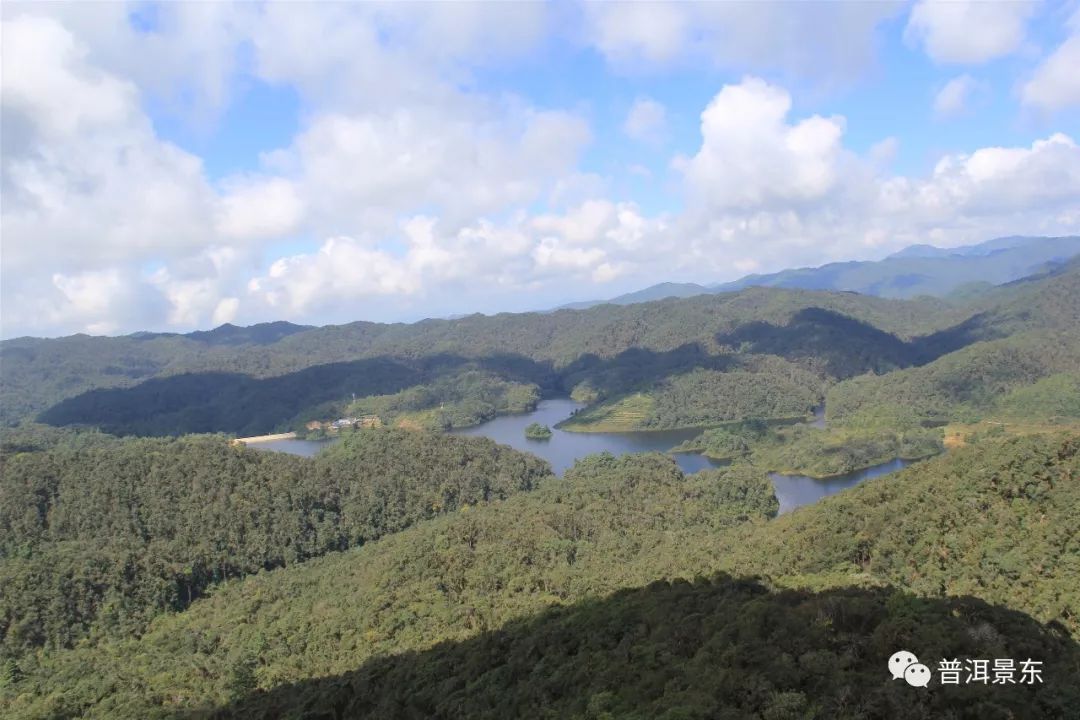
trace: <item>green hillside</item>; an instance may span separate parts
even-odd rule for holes
[[[552,717],[711,717],[723,707],[730,717],[971,717],[1066,718],[1079,700],[1080,656],[1075,640],[1080,594],[1080,551],[1075,538],[1075,508],[1080,506],[1080,449],[1076,437],[1042,436],[980,443],[863,485],[771,521],[776,503],[760,473],[746,464],[686,477],[660,456],[594,457],[532,492],[437,518],[359,548],[229,583],[179,614],[161,616],[141,639],[113,640],[19,658],[2,700],[8,717],[202,717],[219,706],[217,717],[322,717],[326,713],[378,717],[533,717],[543,706]],[[889,680],[884,662],[900,646],[933,657],[1043,657],[1047,682],[1032,688],[937,688],[915,697]]]
[[[1030,418],[1075,417],[1078,398],[1076,384],[1055,380],[1053,401],[1036,403],[1040,392],[1047,393],[1046,381],[1063,374],[1070,377],[1080,373],[1080,333],[1035,331],[997,340],[976,343],[920,367],[910,368],[883,375],[865,375],[842,382],[829,390],[826,406],[829,422],[857,425],[906,425],[930,422],[969,422],[993,415],[1025,415]]]
[[[69,647],[90,634],[138,634],[156,613],[184,609],[215,584],[363,544],[436,515],[528,490],[551,476],[548,463],[484,439],[369,429],[349,436],[314,459],[250,450],[219,437],[190,436],[177,440],[140,439],[106,440],[77,447],[65,442],[46,450],[0,454],[0,587],[0,653],[15,655],[41,647]]]
[[[568,392],[581,380],[596,376],[598,382],[624,392],[634,382],[685,369],[725,351],[737,350],[744,340],[731,335],[747,327],[782,328],[796,318],[805,335],[784,340],[781,348],[808,355],[813,348],[810,334],[838,324],[836,333],[847,333],[853,322],[868,329],[856,355],[831,350],[836,372],[856,373],[878,367],[910,364],[914,358],[901,350],[892,334],[907,338],[945,326],[926,322],[949,317],[943,306],[930,300],[901,303],[840,293],[750,289],[744,292],[625,307],[612,306],[582,311],[468,317],[455,320],[430,320],[411,325],[363,323],[298,330],[273,341],[246,342],[242,333],[231,343],[206,340],[202,335],[140,335],[112,338],[78,336],[49,340],[23,338],[0,343],[0,407],[8,424],[45,414],[45,421],[55,424],[113,424],[121,433],[174,434],[185,432],[225,432],[259,434],[286,426],[320,404],[360,396],[392,394],[471,367],[494,373],[506,381],[537,384],[544,392]]]

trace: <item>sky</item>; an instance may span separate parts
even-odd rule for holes
[[[516,3],[4,3],[0,8],[0,335],[122,334],[142,330],[185,332],[229,323],[391,321],[548,308],[572,301],[605,298],[663,281],[724,282],[751,273],[851,259],[878,259],[916,242],[955,247],[1007,235],[1063,235],[1080,231],[1080,2],[916,2]]]

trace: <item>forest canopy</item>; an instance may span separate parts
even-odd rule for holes
[[[350,435],[313,459],[247,449],[215,436],[190,436],[175,440],[127,439],[89,447],[59,445],[48,450],[0,455],[0,586],[0,653],[15,655],[39,646],[68,647],[89,633],[139,633],[157,612],[183,610],[216,583],[360,545],[442,513],[503,498],[533,488],[551,476],[546,462],[484,439],[389,430],[368,430]]]
[[[297,713],[342,699],[392,716],[407,706],[382,705],[409,698],[452,717],[471,717],[465,698],[490,698],[492,702],[533,702],[530,688],[550,688],[552,707],[585,717],[589,701],[614,709],[666,701],[695,717],[709,714],[715,695],[682,694],[665,678],[700,678],[742,716],[779,707],[871,713],[904,702],[879,666],[866,671],[846,653],[883,663],[897,642],[948,656],[1026,656],[1046,658],[1046,683],[1033,694],[926,694],[927,707],[964,717],[964,703],[977,700],[980,714],[1064,718],[1076,699],[1076,642],[1049,624],[1076,633],[1080,558],[1069,541],[1080,491],[1080,448],[1075,437],[1040,436],[983,442],[873,481],[771,521],[776,500],[761,473],[747,464],[686,476],[662,456],[593,457],[530,492],[425,521],[361,547],[228,583],[182,612],[159,616],[142,638],[103,638],[76,648],[20,657],[18,682],[0,697],[12,717],[176,717],[175,712],[220,705],[224,714]],[[603,688],[578,689],[576,669],[605,657],[610,648],[613,674]],[[763,693],[741,694],[723,678],[749,662]],[[506,691],[497,669],[518,662],[532,669]],[[694,580],[719,574],[769,578],[755,583]],[[863,684],[857,699],[843,691],[849,672]],[[564,637],[581,651],[558,650],[547,637]],[[737,665],[723,647],[751,654]],[[670,644],[670,631],[698,638]],[[476,694],[456,694],[476,681]],[[393,690],[376,677],[396,678]],[[442,678],[433,692],[429,672]]]

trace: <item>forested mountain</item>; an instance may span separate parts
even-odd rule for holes
[[[850,293],[762,288],[627,306],[389,325],[227,327],[204,334],[8,341],[2,347],[4,400],[14,403],[10,421],[37,416],[56,425],[7,428],[0,449],[0,715],[17,718],[388,717],[827,717],[1063,718],[1080,703],[1080,552],[1074,535],[1080,498],[1080,264],[1074,261],[1026,279],[953,300],[891,300]],[[702,434],[684,446],[731,461],[727,467],[685,476],[669,456],[588,457],[556,479],[545,462],[484,440],[388,428],[360,430],[313,459],[250,451],[220,436],[122,438],[67,426],[84,425],[136,436],[207,430],[254,434],[340,413],[370,414],[414,428],[443,429],[477,422],[562,392],[590,405],[562,426],[582,430],[702,427]],[[899,646],[938,657],[1032,657],[1045,662],[1046,683],[1035,687],[940,688],[916,696],[889,680],[882,663]],[[828,475],[899,457],[922,458],[944,452],[942,423],[985,421],[943,455],[780,517],[768,469]],[[827,428],[797,424],[826,398]],[[1027,437],[1012,437],[1004,424],[1020,420]]]
[[[975,344],[944,356],[926,365],[882,375],[865,375],[842,382],[829,390],[826,406],[829,421],[850,424],[905,426],[929,422],[970,422],[990,414],[1006,416],[1017,414],[1016,401],[1024,404],[1018,411],[1021,416],[1049,419],[1056,416],[1079,417],[1071,407],[1078,397],[1068,383],[1080,377],[1080,332],[1058,332],[1036,331]],[[1039,392],[1035,383],[1060,383],[1058,399],[1039,407],[1023,401],[1024,393]]]
[[[693,283],[680,283],[667,282],[657,284],[641,290],[621,295],[605,301],[584,301],[566,304],[557,309],[585,309],[604,304],[625,305],[666,299],[691,297],[711,292],[710,287]]]
[[[1074,262],[1038,278],[1001,287],[965,302],[887,300],[846,293],[754,288],[736,292],[628,306],[606,306],[588,310],[424,321],[413,325],[360,323],[311,329],[292,327],[277,341],[265,341],[264,332],[224,334],[262,339],[237,345],[196,335],[6,341],[1,347],[3,409],[8,422],[37,416],[48,423],[92,425],[123,434],[164,435],[191,432],[222,432],[250,435],[293,428],[305,421],[347,412],[352,397],[389,396],[366,405],[386,408],[389,421],[420,412],[419,423],[446,427],[476,422],[522,403],[502,400],[475,382],[476,397],[450,390],[459,378],[478,373],[527,394],[550,395],[570,393],[588,403],[608,402],[585,418],[630,417],[641,428],[718,424],[758,406],[757,414],[781,417],[801,414],[822,400],[826,387],[848,378],[922,365],[971,344],[1037,329],[1077,328],[1080,267]],[[727,408],[724,413],[667,412],[683,388],[696,383]],[[626,414],[620,404],[640,394],[645,404]],[[732,382],[733,372],[746,372],[745,382]],[[431,413],[437,404],[447,411],[441,419]]]
[[[534,409],[540,397],[540,389],[536,384],[506,381],[493,372],[474,369],[465,369],[458,372],[449,372],[436,378],[428,384],[415,386],[392,394],[363,397],[348,404],[344,412],[350,416],[376,416],[384,423],[405,427],[444,430],[475,425],[501,414],[526,412]],[[326,415],[326,411],[316,408],[310,415]]]
[[[909,247],[880,261],[832,263],[818,268],[788,270],[769,275],[752,275],[734,282],[714,286],[713,291],[729,291],[755,285],[759,286],[815,289],[848,290],[881,297],[910,298],[922,295],[944,296],[970,283],[998,285],[1041,271],[1049,265],[1063,262],[1080,254],[1080,236],[1060,237],[1013,237],[996,239],[975,245],[945,249],[922,245]]]
[[[156,613],[185,608],[215,583],[360,545],[433,516],[529,490],[551,475],[547,463],[484,439],[383,430],[354,433],[314,459],[250,450],[213,436],[189,436],[176,440],[91,438],[88,443],[63,439],[45,450],[0,453],[0,587],[0,652],[16,655],[37,647],[68,647],[90,633],[139,633]]]
[[[564,476],[496,503],[434,518],[364,546],[229,583],[182,612],[159,617],[142,638],[103,638],[73,648],[12,658],[0,700],[6,716],[18,718],[379,717],[729,717],[1068,718],[1080,701],[1080,650],[1076,642],[1080,557],[1075,538],[1075,508],[1080,505],[1080,448],[1075,437],[1043,436],[978,443],[770,521],[776,502],[761,474],[746,464],[686,477],[662,456],[590,457]],[[938,686],[920,694],[891,680],[884,663],[900,647],[927,658],[1034,658],[1043,661],[1044,683],[1032,686]]]
[[[577,383],[594,375],[614,393],[629,390],[635,379],[610,381],[629,371],[654,381],[657,371],[691,370],[702,357],[739,350],[723,340],[750,324],[781,328],[798,315],[804,328],[825,330],[832,322],[869,328],[845,370],[855,373],[897,363],[890,350],[872,347],[879,337],[895,346],[891,332],[904,337],[938,328],[947,310],[929,301],[901,303],[846,294],[752,289],[745,292],[644,305],[542,314],[475,316],[454,320],[432,320],[410,325],[383,325],[363,322],[297,332],[265,346],[207,344],[187,336],[100,338],[77,336],[55,340],[14,339],[0,345],[4,417],[9,423],[47,411],[43,419],[52,423],[114,424],[119,431],[146,434],[219,431],[254,434],[288,426],[305,410],[332,399],[392,393],[428,382],[443,372],[471,362],[510,381],[532,383],[547,392],[571,390]],[[812,354],[812,337],[791,338],[790,343],[803,343],[802,355]],[[834,358],[842,351],[830,348]]]
[[[926,245],[910,246],[879,261],[858,261],[831,263],[819,267],[794,269],[763,275],[750,275],[732,282],[709,285],[690,283],[662,283],[608,300],[573,303],[563,307],[584,308],[607,303],[620,305],[652,301],[672,297],[688,297],[701,294],[732,291],[753,286],[852,291],[881,297],[912,298],[921,295],[945,296],[958,291],[966,292],[1009,282],[1052,267],[1080,254],[1080,236],[1060,237],[1004,237],[969,246],[942,248]]]

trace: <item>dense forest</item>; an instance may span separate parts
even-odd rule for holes
[[[800,419],[810,414],[823,398],[825,382],[822,377],[776,356],[741,356],[724,370],[698,368],[664,378],[645,386],[643,391],[598,403],[561,424],[564,429],[581,431],[648,430],[710,426],[746,418]]]
[[[877,465],[897,458],[915,460],[932,456],[944,451],[942,429],[912,427],[896,430],[878,427],[854,429],[826,429],[804,424],[785,426],[756,420],[733,423],[710,429],[674,448],[673,452],[698,452],[718,461],[741,459],[754,466],[777,472],[823,478]]]
[[[1041,436],[980,442],[771,520],[777,504],[762,473],[746,464],[685,476],[663,456],[592,457],[537,489],[431,519],[352,550],[232,581],[179,613],[160,615],[141,637],[104,637],[74,647],[12,658],[0,703],[9,717],[206,717],[308,717],[517,716],[582,717],[708,717],[723,710],[731,717],[829,717],[1067,718],[1080,700],[1080,652],[1074,638],[1080,604],[1080,554],[1075,535],[1075,508],[1080,505],[1080,443],[1075,436]],[[883,663],[898,646],[932,657],[1030,657],[1043,660],[1045,683],[1030,688],[938,687],[916,696],[890,680]]]
[[[0,587],[0,652],[13,656],[36,647],[67,647],[91,633],[139,633],[157,612],[183,609],[215,583],[360,545],[433,516],[533,488],[551,474],[546,462],[482,439],[382,430],[355,432],[315,459],[249,450],[214,436],[189,436],[177,440],[131,439],[93,442],[74,447],[63,441],[48,450],[0,454]]]
[[[419,428],[446,430],[475,425],[501,414],[533,411],[540,398],[539,388],[534,384],[508,381],[489,371],[467,369],[462,371],[440,376],[429,384],[414,386],[391,395],[378,395],[361,398],[347,405],[343,413],[350,416],[376,416],[383,424]]]
[[[0,459],[0,716],[16,718],[448,717],[701,718],[1062,718],[1080,705],[1080,549],[1076,532],[1080,487],[1080,266],[1075,262],[1045,274],[956,299],[881,300],[852,294],[765,289],[577,311],[314,328],[279,323],[190,334],[5,341],[0,347],[3,422]],[[533,408],[540,398],[565,394],[589,405],[560,426],[581,431],[700,427],[700,435],[676,448],[727,461],[723,467],[685,475],[669,455],[589,456],[556,479],[546,462],[486,440],[438,432]],[[938,688],[918,694],[889,680],[883,661],[900,646],[932,658],[1029,657],[1044,661],[1045,685]],[[768,470],[830,476],[896,458],[929,459],[781,516]],[[251,450],[228,439],[344,416],[378,416],[386,427],[355,430],[311,459]],[[825,401],[825,424],[804,423]]]
[[[832,387],[830,417],[841,421],[855,413],[895,415],[904,389],[878,389],[911,382],[927,407],[911,409],[919,419],[942,417],[940,396],[949,392],[955,367],[1002,363],[997,371],[1015,373],[1009,389],[1038,381],[1051,374],[1075,372],[1076,319],[1080,314],[1080,264],[1074,262],[1045,275],[1009,284],[967,300],[887,300],[854,294],[764,288],[625,306],[608,305],[584,310],[423,321],[412,325],[360,323],[314,328],[276,324],[181,335],[141,334],[117,338],[16,339],[0,343],[0,404],[7,424],[38,418],[50,424],[90,426],[121,434],[172,435],[194,432],[224,432],[243,436],[297,428],[306,421],[344,414],[354,397],[362,401],[356,410],[430,427],[458,427],[528,407],[534,396],[569,394],[593,406],[566,429],[651,429],[711,425],[752,416],[780,418],[806,414]],[[1003,379],[974,371],[956,401],[970,405],[956,419],[978,417],[984,399],[998,396]]]
[[[752,322],[783,329],[797,315],[799,332],[781,343],[816,373],[828,366],[855,373],[909,364],[915,356],[892,333],[908,337],[930,317],[940,318],[944,312],[937,301],[893,302],[841,293],[751,289],[738,293],[643,305],[541,314],[482,316],[395,326],[366,323],[295,331],[276,341],[259,344],[225,342],[226,333],[211,340],[180,336],[141,335],[116,338],[71,337],[54,340],[17,339],[0,343],[0,358],[6,370],[0,378],[0,404],[7,424],[38,416],[52,424],[92,424],[120,432],[149,435],[223,431],[242,435],[270,432],[323,403],[361,396],[389,394],[429,382],[469,360],[509,381],[535,383],[547,392],[567,392],[590,378],[607,396],[629,391],[638,384],[699,366],[701,362],[752,344],[737,336],[725,337]],[[860,323],[870,330],[848,351],[815,363],[813,333],[826,333],[832,323]],[[849,331],[840,326],[837,337]]]
[[[1056,417],[1080,418],[1077,409],[1080,402],[1075,378],[1080,375],[1080,331],[1022,333],[1003,339],[978,343],[942,357],[929,364],[883,375],[864,375],[842,382],[829,390],[826,406],[829,421],[857,425],[911,425],[932,422],[969,422],[991,415],[1024,416],[1049,419]]]

